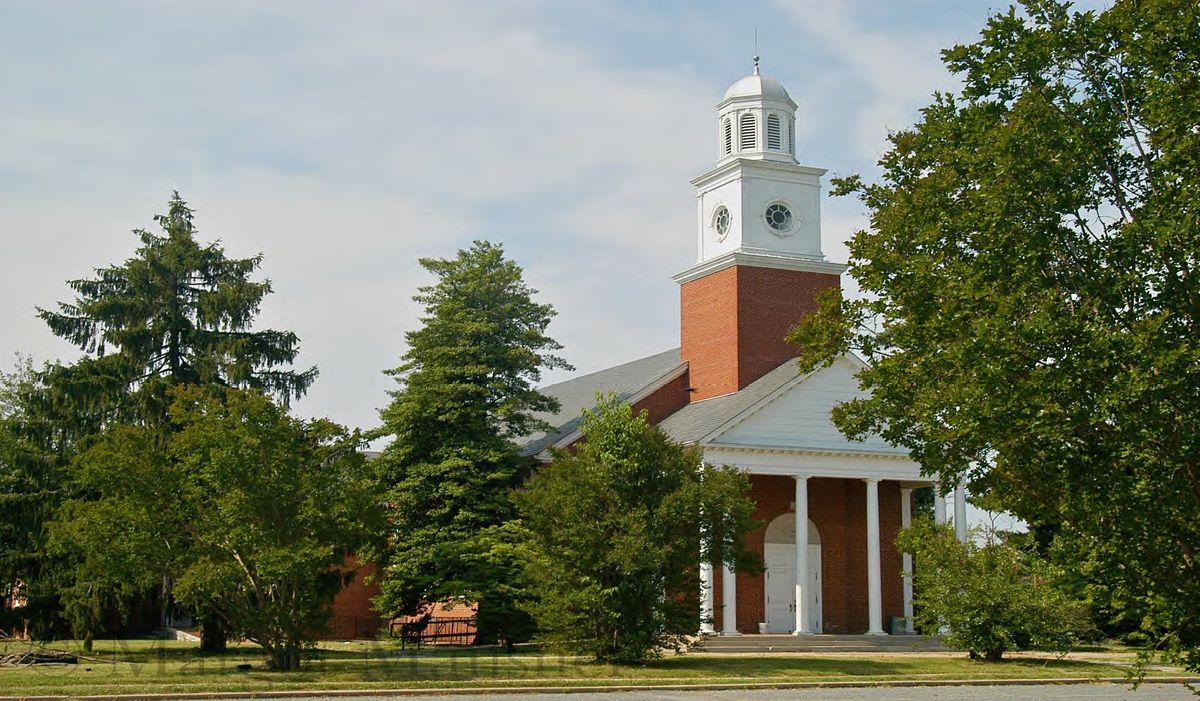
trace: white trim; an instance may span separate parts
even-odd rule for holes
[[[906,484],[923,486],[933,483],[930,479],[921,476],[919,464],[905,456],[877,456],[827,451],[823,452],[796,450],[747,451],[727,448],[723,446],[702,446],[705,462],[716,465],[729,465],[749,474],[768,475],[791,477],[801,474],[810,477],[845,479],[859,479],[870,478],[900,482]]]
[[[688,365],[685,361],[676,367],[623,400],[630,405],[635,404],[649,396],[666,385],[684,374],[688,370]],[[583,433],[579,428],[552,444],[552,448],[564,449],[581,438]],[[553,457],[549,448],[545,448],[534,457],[544,463],[552,462]]]
[[[840,275],[847,269],[847,265],[824,260],[823,257],[803,256],[799,254],[787,254],[759,249],[741,248],[698,264],[673,276],[675,282],[682,284],[737,265],[836,275]]]
[[[819,367],[790,379],[764,397],[755,402],[698,441],[700,445],[718,444],[717,438],[757,413],[789,391],[824,368]],[[862,366],[867,367],[857,355],[850,355],[853,360],[857,360]],[[787,363],[794,363],[797,359],[789,359]],[[856,454],[863,451],[850,451]],[[844,357],[850,354],[845,354],[837,359]],[[902,453],[907,456],[907,450]]]
[[[792,174],[798,173],[819,178],[829,171],[826,169],[802,165],[792,162],[783,162],[759,159],[739,158],[736,153],[724,159],[714,168],[690,181],[694,187],[700,187],[712,180],[727,176],[744,167],[761,168]]]

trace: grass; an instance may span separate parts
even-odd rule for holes
[[[1035,679],[1120,677],[1128,672],[1133,655],[1112,652],[1102,662],[1025,656],[999,663],[972,662],[962,654],[775,654],[767,656],[695,654],[669,657],[641,666],[598,665],[578,657],[551,655],[532,650],[508,654],[498,650],[428,650],[403,652],[388,642],[322,643],[298,673],[284,674],[268,672],[262,667],[263,657],[257,646],[238,645],[225,655],[202,656],[192,642],[120,640],[96,642],[94,650],[77,664],[0,668],[0,696],[131,694],[157,692],[192,692],[357,689],[506,686],[601,686],[663,684],[774,683],[822,681],[877,681],[919,679]],[[0,655],[29,648],[20,642],[0,642]],[[83,655],[77,643],[63,642],[51,647]],[[237,666],[251,664],[250,671],[237,670]]]

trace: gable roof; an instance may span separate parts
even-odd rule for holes
[[[626,401],[676,375],[685,365],[681,360],[679,347],[542,388],[538,391],[559,400],[561,407],[556,413],[538,413],[537,417],[555,428],[549,432],[540,432],[514,439],[521,447],[520,453],[527,456],[535,455],[574,433],[581,420],[583,410],[594,408],[597,393],[616,393],[619,398]]]
[[[865,395],[854,375],[866,364],[854,354],[844,354],[830,365],[802,374],[795,359],[787,361],[740,391],[690,404],[665,420],[658,426],[676,441],[716,448],[735,448],[739,447],[812,450],[877,455],[906,456],[908,451],[885,442],[880,435],[871,434],[860,440],[850,440],[833,424],[830,412],[838,403]]]
[[[691,403],[662,421],[658,427],[675,441],[685,444],[697,443],[800,375],[796,358],[785,362],[762,377],[736,392]]]

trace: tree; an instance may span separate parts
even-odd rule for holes
[[[272,290],[269,282],[250,278],[263,261],[261,255],[243,259],[228,258],[221,246],[197,242],[193,212],[177,193],[172,194],[166,214],[154,217],[163,233],[135,230],[141,245],[133,257],[119,265],[96,269],[96,277],[68,282],[77,295],[73,302],[58,304],[58,311],[37,310],[54,333],[77,346],[86,355],[71,365],[50,367],[39,375],[36,389],[27,395],[32,415],[47,420],[33,427],[48,455],[69,479],[72,459],[85,451],[96,436],[116,424],[153,428],[161,435],[148,449],[162,450],[172,426],[168,414],[171,388],[182,386],[239,387],[261,389],[286,402],[301,395],[316,378],[316,368],[298,372],[286,368],[298,353],[298,339],[293,332],[250,329],[264,297]],[[77,552],[84,561],[60,564],[58,569],[67,580],[57,584],[68,598],[84,597],[86,601],[65,602],[68,611],[99,613],[102,599],[111,597],[92,576],[99,565],[85,561],[100,552]],[[205,650],[224,649],[224,638],[217,619],[209,616],[203,625]],[[73,617],[78,634],[89,636],[97,622],[95,615]],[[87,502],[94,494],[78,490],[70,498]],[[66,507],[63,518],[69,518],[73,507]],[[147,566],[156,556],[147,552]]]
[[[78,586],[96,585],[101,591],[135,591],[153,582],[160,571],[175,572],[174,594],[182,603],[215,611],[229,631],[263,646],[271,669],[286,671],[299,669],[302,649],[328,628],[333,598],[346,577],[339,567],[379,525],[380,502],[361,451],[362,437],[325,420],[301,421],[287,415],[286,410],[258,391],[194,387],[172,390],[171,420],[176,424],[163,451],[157,447],[161,434],[147,426],[115,425],[80,458],[78,480],[99,498],[69,503],[70,518],[58,526],[53,537],[98,554],[84,559]]]
[[[951,526],[934,524],[930,519],[921,517],[899,535],[898,544],[903,550],[913,553],[915,562],[914,587],[915,620],[919,631],[941,635],[942,641],[951,648],[966,650],[973,656],[997,662],[1006,652],[1038,648],[1067,652],[1089,625],[1086,608],[1054,586],[1056,576],[1047,563],[992,537],[981,543],[971,539],[965,545],[957,541]]]
[[[753,526],[748,477],[731,469],[704,465],[695,449],[681,447],[648,423],[645,412],[636,415],[629,405],[612,397],[600,401],[595,411],[585,413],[582,424],[583,438],[574,452],[557,453],[553,463],[540,469],[516,496],[523,528],[528,532],[526,574],[538,596],[531,606],[541,637],[566,649],[588,654],[600,662],[638,663],[674,645],[701,628],[699,562],[728,562],[738,569],[755,568],[756,560],[744,547],[744,536]]]
[[[505,258],[501,246],[478,241],[452,259],[421,259],[422,266],[436,277],[436,284],[422,287],[414,298],[426,308],[421,327],[406,334],[408,346],[400,366],[388,372],[401,383],[381,415],[383,425],[377,434],[394,438],[377,461],[384,482],[390,486],[387,541],[380,554],[385,570],[377,606],[389,613],[414,613],[422,604],[464,596],[478,600],[483,636],[510,638],[513,631],[526,625],[518,619],[496,620],[497,612],[514,611],[511,588],[495,577],[501,564],[480,534],[509,520],[514,512],[507,492],[525,480],[532,463],[518,456],[513,439],[547,427],[534,415],[557,409],[557,402],[535,390],[542,370],[571,367],[553,352],[562,347],[544,333],[555,312],[549,305],[535,303],[519,266]],[[491,565],[479,568],[481,557]]]
[[[872,395],[839,407],[834,418],[851,435],[877,430],[949,483],[966,474],[975,493],[995,492],[1002,503],[1025,520],[1058,528],[1097,557],[1114,592],[1146,611],[1146,628],[1196,671],[1200,665],[1200,430],[1200,314],[1200,225],[1200,9],[1192,0],[1119,1],[1103,13],[1075,13],[1054,0],[1029,0],[1016,10],[991,17],[978,42],[944,51],[944,61],[963,81],[959,93],[937,95],[916,126],[892,135],[880,183],[868,184],[854,176],[838,182],[838,193],[859,195],[870,211],[872,227],[853,236],[850,269],[866,298],[849,302],[827,295],[819,314],[800,323],[791,336],[814,364],[854,347],[872,363],[859,378]]]
[[[25,629],[38,638],[50,637],[57,600],[48,572],[53,570],[54,563],[45,556],[45,524],[53,515],[62,494],[62,475],[59,463],[38,438],[45,438],[44,421],[26,399],[38,384],[38,372],[28,358],[19,357],[12,373],[0,373],[0,592],[12,587],[18,587],[26,603],[18,610],[7,611],[10,620],[0,620],[0,629]]]

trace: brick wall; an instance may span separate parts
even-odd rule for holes
[[[354,572],[354,579],[335,595],[327,639],[374,639],[384,623],[381,616],[372,609],[371,599],[380,593],[377,583],[365,584],[364,579],[375,572],[375,565],[370,563],[361,566],[356,559],[350,558],[346,561],[345,570]]]
[[[800,318],[816,309],[816,296],[822,290],[840,285],[838,275],[747,266],[733,266],[681,285],[681,355],[688,362],[692,389],[691,402],[737,391],[794,356],[796,351],[783,340],[787,332]]]
[[[632,405],[635,414],[643,410],[647,411],[649,424],[656,425],[672,414],[683,408],[689,402],[689,373],[685,370],[681,376],[668,382],[657,390]]]
[[[866,554],[866,485],[861,480],[813,478],[808,481],[809,515],[820,533],[822,548],[822,613],[825,633],[864,633],[868,626]],[[894,541],[900,529],[900,495],[898,482],[880,482],[880,535],[883,624],[886,631],[890,617],[903,615],[902,560]],[[756,503],[755,519],[762,525],[746,537],[749,547],[762,558],[766,526],[776,517],[793,512],[794,480],[789,477],[751,475],[751,495]],[[744,633],[757,633],[757,624],[765,619],[765,577],[737,573],[737,629]],[[719,568],[714,574],[715,629],[721,631],[722,574]]]

